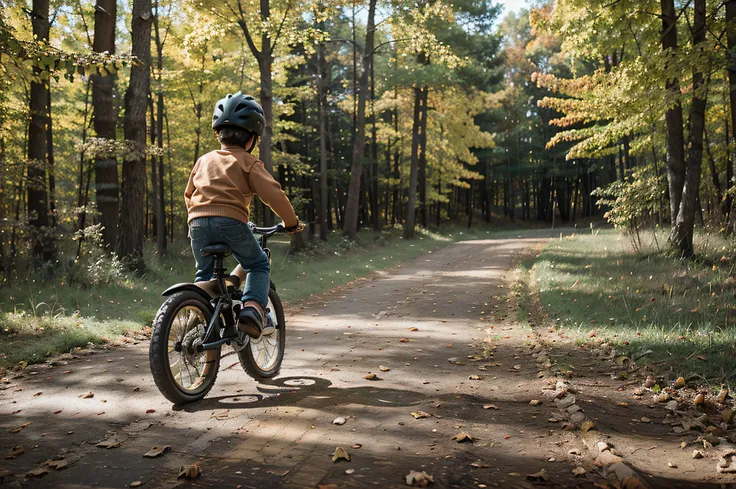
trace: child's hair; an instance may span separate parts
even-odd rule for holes
[[[216,131],[217,137],[222,144],[231,145],[236,145],[246,149],[251,140],[255,135],[251,132],[236,126],[225,126]]]

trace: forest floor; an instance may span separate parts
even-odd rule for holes
[[[736,487],[736,476],[723,473],[733,469],[728,428],[711,424],[703,433],[707,420],[678,403],[660,402],[648,387],[633,358],[623,360],[607,345],[581,345],[547,322],[536,291],[516,264],[536,255],[560,231],[527,233],[522,237],[462,241],[425,254],[375,278],[334,289],[300,307],[287,310],[288,343],[282,372],[274,383],[259,384],[246,377],[232,352],[225,352],[217,385],[204,401],[181,407],[173,406],[158,393],[148,370],[148,343],[143,338],[121,348],[64,355],[49,363],[9,373],[0,390],[1,482],[9,487],[154,487],[311,488],[406,487],[410,471],[426,472],[439,488],[528,487]],[[196,480],[176,479],[181,468],[197,463],[202,472]],[[337,446],[347,450],[351,460],[331,461]],[[158,458],[143,458],[152,447],[171,447]],[[372,372],[379,380],[365,379]]]

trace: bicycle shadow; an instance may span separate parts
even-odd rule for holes
[[[265,381],[261,381],[256,388],[258,393],[239,393],[209,397],[195,403],[171,406],[173,410],[191,413],[205,410],[228,409],[250,409],[275,406],[294,406],[298,404],[302,407],[321,408],[351,404],[380,407],[409,406],[418,404],[427,397],[423,394],[407,390],[369,386],[347,387],[333,387],[331,381],[323,378],[304,376],[291,376]]]

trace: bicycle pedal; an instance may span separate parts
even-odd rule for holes
[[[276,330],[276,328],[272,326],[266,326],[268,327],[264,327],[262,331],[261,336],[269,336],[274,334]]]

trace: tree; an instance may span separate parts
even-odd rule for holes
[[[359,205],[361,188],[361,177],[363,170],[363,161],[365,150],[365,137],[366,101],[368,93],[368,82],[371,60],[373,56],[375,33],[375,22],[376,0],[369,0],[369,6],[365,44],[362,60],[362,69],[357,97],[356,130],[354,136],[350,180],[343,227],[344,234],[352,239],[357,238]]]
[[[47,167],[49,150],[47,135],[49,121],[50,101],[49,74],[37,66],[33,68],[34,78],[31,82],[30,93],[30,121],[28,131],[28,150],[27,191],[29,222],[33,235],[34,243],[34,255],[39,263],[47,262],[53,257],[54,251],[53,237],[50,228],[50,214],[47,175]],[[49,0],[34,0],[31,15],[34,37],[42,43],[48,42],[50,29],[49,16]]]
[[[665,116],[667,127],[667,171],[669,187],[671,222],[674,227],[679,214],[685,177],[685,162],[682,107],[680,101],[680,88],[679,79],[674,73],[666,82],[666,89],[671,95],[670,103]],[[674,0],[661,0],[662,26],[662,44],[665,58],[674,56],[678,49],[677,26],[677,19]],[[677,239],[674,231],[672,238]]]
[[[95,163],[95,187],[97,207],[100,214],[99,220],[103,227],[103,240],[105,244],[114,247],[117,239],[117,229],[119,194],[118,169],[117,160],[113,158],[105,159],[96,158]],[[112,140],[116,139],[117,114],[113,96],[115,77],[111,72],[103,75],[98,73],[91,76],[92,84],[93,116],[94,129],[97,137]],[[117,18],[117,7],[116,0],[97,0],[95,7],[95,20],[93,50],[97,53],[104,53],[115,54],[115,26]]]
[[[130,268],[142,273],[145,269],[143,257],[144,217],[144,194],[146,175],[145,171],[146,151],[146,112],[150,83],[152,9],[150,0],[134,0],[132,15],[132,53],[137,59],[131,68],[130,81],[125,96],[125,112],[124,131],[125,139],[132,142],[133,152],[124,159],[122,173],[121,199],[116,250],[117,255],[122,259],[127,260]]]
[[[693,233],[699,195],[701,176],[701,167],[703,155],[703,139],[705,119],[707,88],[703,73],[698,63],[693,65],[693,98],[690,111],[690,129],[688,139],[688,151],[685,169],[685,176],[679,210],[672,228],[671,241],[684,257],[690,257],[694,256],[693,239]],[[694,0],[694,18],[692,38],[694,50],[701,52],[704,48],[706,33],[706,0]]]

